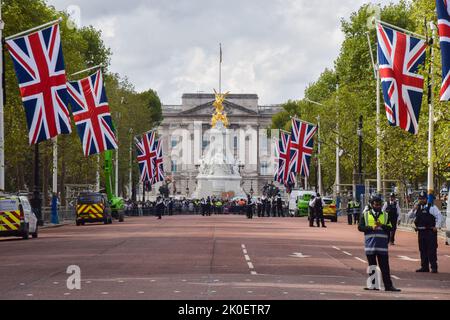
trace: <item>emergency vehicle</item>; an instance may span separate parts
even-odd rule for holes
[[[112,222],[111,209],[105,194],[100,193],[90,192],[83,192],[79,194],[77,199],[76,210],[76,226],[84,225],[86,223],[91,223],[102,222],[105,224],[111,224]]]
[[[0,194],[0,237],[21,237],[26,240],[29,239],[30,233],[33,238],[38,238],[38,220],[33,212],[27,196],[23,195],[14,195]]]

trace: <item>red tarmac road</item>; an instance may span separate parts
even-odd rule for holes
[[[348,226],[345,222],[329,223],[327,229],[309,227],[304,218],[256,218],[250,221],[243,216],[172,216],[157,220],[153,217],[127,218],[125,223],[108,225],[93,224],[82,227],[70,226],[41,230],[39,238],[30,240],[0,239],[0,299],[150,299],[213,300],[217,299],[250,300],[311,299],[450,299],[450,247],[445,245],[443,239],[439,239],[439,274],[417,274],[413,271],[419,267],[416,235],[412,232],[400,231],[397,237],[397,245],[390,248],[390,263],[395,285],[404,291],[400,293],[372,292],[364,291],[367,277],[362,234],[357,231],[355,226]],[[70,264],[81,267],[81,290],[68,290],[66,283],[69,275],[65,272]]]

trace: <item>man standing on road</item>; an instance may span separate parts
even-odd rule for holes
[[[432,204],[427,203],[427,193],[423,190],[419,196],[419,201],[409,213],[408,216],[410,219],[415,218],[414,222],[418,233],[419,248],[421,260],[421,268],[415,271],[418,272],[429,272],[431,267],[431,273],[438,273],[437,257],[438,239],[438,229],[440,229],[442,220],[442,216],[438,208]]]
[[[310,227],[314,227],[315,214],[314,203],[315,197],[314,194],[311,198],[311,199],[308,204],[309,221],[309,225]]]
[[[388,250],[389,233],[390,233],[392,227],[388,218],[388,214],[382,211],[382,201],[381,196],[375,195],[370,198],[371,209],[364,212],[360,220],[358,228],[359,232],[364,232],[365,238],[365,251],[369,266],[376,266],[378,265],[381,270],[385,291],[399,292],[401,290],[394,287],[391,279],[390,272]]]
[[[162,219],[162,216],[165,210],[165,206],[166,207],[162,198],[163,197],[159,197],[157,198],[156,209],[156,213],[158,217],[158,219]]]
[[[382,211],[387,212],[392,226],[392,229],[390,233],[390,241],[391,245],[395,245],[395,236],[397,228],[399,218],[401,210],[395,195],[396,194],[392,193],[390,195],[390,200],[384,204]]]
[[[316,196],[312,201],[311,206],[313,209],[316,220],[317,227],[320,227],[320,222],[322,226],[322,228],[326,228],[324,220],[323,212],[323,208],[325,205],[325,204],[320,194],[317,194],[317,198]]]

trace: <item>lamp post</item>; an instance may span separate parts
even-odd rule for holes
[[[131,136],[130,142],[129,157],[130,155],[129,170],[129,197],[131,200],[133,192],[132,191],[133,187],[132,178],[133,178],[132,173],[132,162],[133,146],[132,148],[133,142],[133,128],[130,128],[129,130],[130,138]]]

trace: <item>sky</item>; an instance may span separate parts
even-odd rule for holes
[[[94,0],[46,0],[58,10],[70,12],[76,24],[83,26],[91,25],[102,31],[102,39],[113,52],[110,70],[128,78],[138,91],[155,89],[164,105],[181,104],[182,93],[212,92],[219,87],[219,42],[223,46],[222,88],[224,92],[258,94],[260,105],[279,104],[291,99],[301,99],[308,84],[313,83],[326,68],[332,68],[345,35],[340,31],[341,18],[349,19],[351,13],[357,11],[361,5],[368,3],[388,4],[397,0],[226,0]]]

